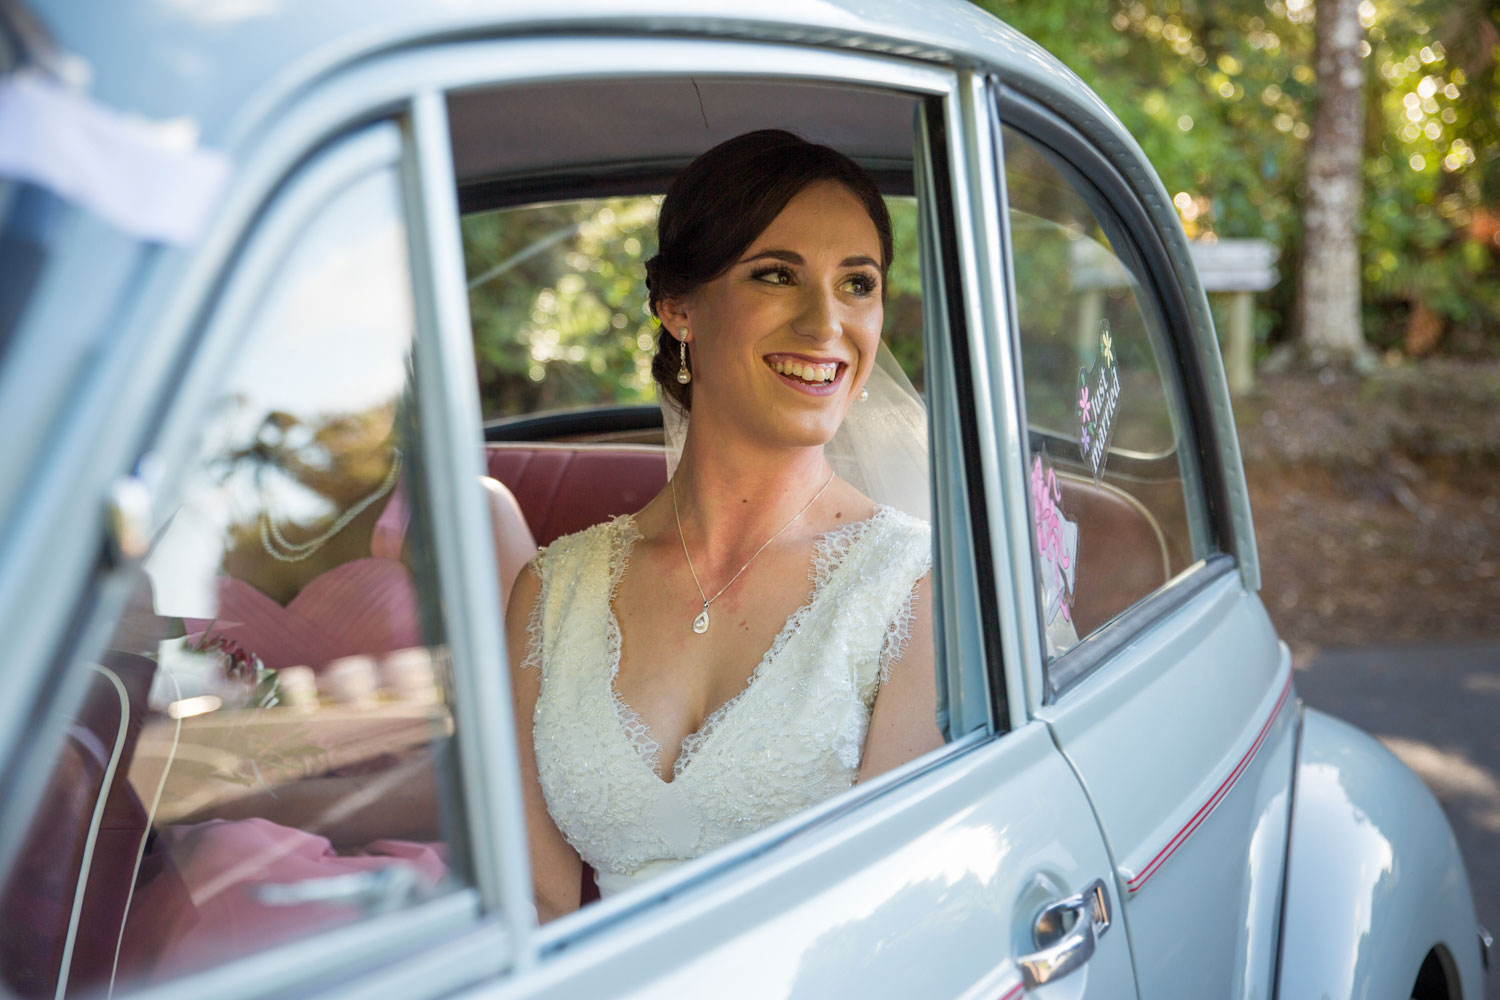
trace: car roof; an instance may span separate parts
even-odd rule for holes
[[[1008,68],[1114,117],[1064,65],[1018,32],[964,0],[766,0],[752,9],[739,0],[654,0],[626,5],[619,0],[456,0],[419,4],[404,0],[327,0],[296,4],[265,0],[49,0],[31,8],[67,76],[104,104],[151,120],[188,121],[205,145],[229,150],[276,106],[335,70],[379,53],[431,41],[577,32],[597,35],[617,32],[710,36],[813,44],[888,54],[959,66]]]

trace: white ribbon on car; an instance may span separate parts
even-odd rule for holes
[[[84,94],[32,72],[21,71],[0,79],[0,177],[34,183],[92,212],[124,232],[143,241],[173,244],[191,244],[207,225],[231,170],[225,155],[197,146],[197,127],[189,120],[154,122],[112,109]]]

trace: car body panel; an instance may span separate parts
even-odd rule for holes
[[[1228,572],[1040,712],[1087,789],[1113,853],[1142,995],[1270,996],[1270,959],[1275,950],[1294,733],[1290,657],[1278,642],[1257,596],[1245,591],[1239,575]]]
[[[1364,996],[1374,1000],[1407,1000],[1416,969],[1433,946],[1443,943],[1453,995],[1476,999],[1483,995],[1484,977],[1475,915],[1464,866],[1449,824],[1431,791],[1383,745],[1363,731],[1315,710],[1305,709],[1296,763],[1278,997]]]

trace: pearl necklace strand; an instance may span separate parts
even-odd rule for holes
[[[260,537],[263,548],[272,557],[283,562],[297,562],[308,558],[324,546],[370,506],[393,488],[398,478],[402,462],[401,452],[394,449],[392,464],[386,476],[375,490],[351,506],[324,532],[307,542],[293,543],[285,539],[265,509],[261,511],[259,522]],[[272,545],[273,538],[277,546],[286,551],[280,551]]]
[[[821,497],[833,480],[834,476],[831,472],[829,477],[809,501],[788,521],[760,546],[725,585],[711,597],[707,596],[697,576],[688,551],[681,525],[675,488],[675,477],[670,481],[675,519],[681,545],[690,573],[703,601],[702,610],[692,623],[692,630],[698,634],[706,633],[710,625],[709,606],[723,594],[746,570],[749,566],[773,541],[796,521]]]

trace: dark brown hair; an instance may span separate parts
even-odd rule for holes
[[[853,160],[829,146],[810,142],[786,130],[768,129],[743,134],[716,145],[692,161],[672,182],[661,209],[658,224],[658,254],[645,263],[651,313],[656,314],[660,301],[681,297],[725,273],[796,195],[815,181],[831,180],[841,183],[862,203],[875,226],[881,242],[882,295],[885,287],[884,277],[893,256],[892,228],[887,207],[872,178]],[[678,341],[664,326],[659,335],[651,373],[662,391],[690,410],[692,383],[680,384],[675,377],[680,366]]]

